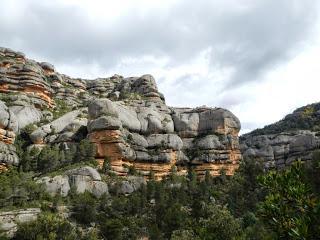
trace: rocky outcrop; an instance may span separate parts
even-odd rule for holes
[[[6,105],[4,102],[0,101],[0,163],[5,164],[10,164],[8,165],[17,164],[18,162],[18,158],[15,152],[15,148],[13,144],[15,140],[16,133],[18,129],[18,125],[14,114]]]
[[[289,165],[293,162],[299,159],[303,161],[312,161],[312,156],[314,151],[320,149],[320,139],[315,132],[310,131],[306,130],[294,130],[296,131],[284,132],[278,134],[274,134],[251,136],[247,136],[242,138],[241,142],[241,146],[243,157],[255,158],[259,158],[265,161],[267,168],[283,168]]]
[[[36,106],[40,108],[44,107],[52,107],[54,104],[52,97],[53,92],[47,80],[46,76],[51,74],[55,70],[49,69],[47,64],[39,64],[34,61],[26,59],[24,55],[20,53],[4,48],[0,48],[0,92],[10,94],[14,94],[23,96],[27,96]],[[18,97],[15,101],[23,101],[23,99]]]
[[[74,187],[77,193],[82,193],[87,191],[93,194],[98,197],[104,194],[108,194],[108,186],[105,182],[101,181],[101,176],[96,170],[91,167],[85,166],[87,167],[82,167],[66,171],[63,175],[59,175],[52,177],[43,177],[37,181],[39,183],[43,183],[47,192],[54,196],[58,194],[62,196],[67,196],[71,188]]]
[[[320,103],[315,103],[313,104],[299,108],[278,122],[267,126],[262,129],[258,129],[248,134],[241,136],[241,150],[244,157],[259,158],[263,160],[268,168],[283,168],[289,165],[298,159],[308,162],[312,160],[313,152],[320,149]]]
[[[156,178],[162,178],[170,174],[171,169],[176,167],[179,174],[185,174],[188,167],[192,165],[201,177],[207,170],[214,175],[218,175],[221,169],[225,169],[228,174],[232,174],[237,167],[241,157],[237,135],[240,128],[239,120],[233,114],[226,110],[218,108],[181,109],[169,108],[162,101],[150,102],[145,106],[138,101],[131,101],[129,105],[122,102],[114,102],[108,99],[99,99],[91,102],[88,107],[89,119],[88,127],[89,139],[97,145],[97,158],[102,160],[106,158],[110,161],[113,171],[120,175],[127,175],[128,170],[131,166],[147,177],[153,171]]]
[[[44,144],[48,143],[67,142],[73,141],[76,134],[81,127],[86,127],[87,123],[87,118],[86,120],[85,114],[87,110],[85,109],[78,109],[80,110],[75,110],[67,113],[55,120],[38,128],[30,134],[31,141],[35,144]]]
[[[208,170],[211,174],[216,175],[224,168],[228,174],[232,174],[238,165],[241,155],[239,150],[238,135],[240,128],[239,120],[231,113],[225,109],[204,107],[192,109],[188,108],[171,108],[166,105],[164,97],[158,90],[155,79],[150,75],[126,78],[119,75],[91,80],[72,78],[57,72],[50,63],[39,63],[26,58],[23,54],[4,48],[0,48],[0,99],[6,102],[9,109],[15,116],[19,131],[28,125],[33,124],[32,131],[30,138],[34,145],[41,146],[48,144],[61,144],[78,142],[85,137],[89,138],[97,147],[96,159],[101,163],[106,158],[110,160],[112,169],[117,175],[126,176],[130,168],[134,168],[147,177],[153,171],[156,178],[160,179],[168,175],[172,168],[177,168],[179,174],[186,174],[188,167],[193,167],[201,177]],[[14,149],[8,150],[8,146],[12,146],[13,137],[9,137],[9,129],[5,129],[6,133],[1,135],[6,145],[6,154]],[[2,161],[11,164],[17,164],[18,159]]]
[[[144,185],[146,185],[146,180],[144,177],[140,176],[128,176],[125,180],[121,181],[114,182],[110,184],[110,192],[113,192],[117,194],[121,194],[126,195],[130,194],[139,189]]]
[[[0,212],[0,232],[4,232],[7,237],[12,238],[16,232],[18,223],[22,223],[31,221],[36,220],[41,211],[40,208],[26,208],[28,209],[17,210],[4,212]]]

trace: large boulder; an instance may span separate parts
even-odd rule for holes
[[[42,178],[37,182],[44,184],[46,191],[52,196],[60,195],[64,197],[67,196],[70,190],[70,186],[68,177],[66,176],[56,175],[58,176],[50,177],[47,176]]]
[[[16,118],[18,123],[19,129],[22,129],[29,124],[40,122],[41,118],[42,118],[42,114],[40,110],[36,108],[32,105],[28,106],[11,106],[10,109],[15,115]]]
[[[59,194],[62,196],[67,196],[71,188],[74,187],[77,193],[83,193],[87,191],[93,194],[98,197],[104,194],[108,194],[108,186],[106,182],[101,181],[101,177],[97,170],[88,166],[77,168],[66,171],[63,175],[59,175],[52,177],[48,177],[48,176],[40,178],[37,182],[44,184],[46,191],[53,196]]]
[[[30,138],[34,144],[41,144],[54,142],[55,140],[63,142],[64,141],[71,140],[73,135],[83,126],[87,126],[87,119],[82,117],[84,109],[78,109],[80,110],[75,110],[67,113],[55,120],[38,128],[33,132],[31,133]],[[62,133],[68,133],[61,137]]]

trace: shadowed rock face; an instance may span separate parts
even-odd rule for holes
[[[7,124],[0,122],[0,143],[7,148],[11,148],[14,138],[14,132],[18,133],[23,128],[29,124],[33,124],[35,129],[30,135],[31,142],[38,146],[49,144],[71,144],[87,137],[97,146],[96,158],[101,164],[106,157],[110,160],[112,170],[119,175],[127,175],[128,167],[132,166],[147,177],[152,170],[157,178],[161,178],[169,174],[172,168],[176,168],[180,174],[184,174],[189,166],[193,166],[201,177],[207,169],[214,175],[219,174],[221,169],[225,169],[228,174],[233,174],[241,157],[238,140],[238,133],[240,129],[240,122],[231,112],[220,108],[174,108],[166,106],[164,96],[158,91],[155,79],[150,75],[125,78],[119,75],[91,80],[72,78],[57,72],[51,64],[38,62],[28,59],[24,55],[5,48],[0,48],[0,100],[4,101],[1,111],[10,114],[10,119],[15,119],[16,129],[9,128]],[[0,162],[8,164],[18,164],[19,159],[12,160],[4,159],[3,154]],[[3,117],[3,122],[8,121],[8,117]],[[15,152],[13,148],[5,152]]]
[[[264,160],[268,168],[283,168],[289,165],[298,159],[300,159],[307,162],[312,160],[313,151],[319,150],[320,146],[320,139],[319,135],[320,125],[320,103],[315,103],[310,105],[302,107],[296,110],[277,123],[267,126],[262,129],[258,129],[250,133],[240,137],[241,145],[241,151],[244,157],[259,158]]]

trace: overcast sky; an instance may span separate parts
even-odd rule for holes
[[[242,133],[279,120],[296,108],[309,103],[320,101],[320,22],[319,17],[320,5],[318,0],[139,0],[119,0],[115,1],[95,0],[0,0],[1,7],[0,22],[0,46],[7,47],[24,52],[30,58],[40,61],[47,61],[55,65],[58,71],[74,77],[91,78],[111,76],[116,73],[125,76],[138,76],[149,73],[154,76],[158,84],[160,91],[164,93],[168,106],[189,106],[193,107],[202,105],[223,107],[229,109],[238,116],[242,124]]]

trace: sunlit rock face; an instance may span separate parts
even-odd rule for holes
[[[224,169],[230,176],[237,168],[241,157],[238,140],[238,135],[240,128],[240,122],[232,113],[225,109],[204,107],[196,108],[173,108],[166,105],[164,97],[158,90],[155,79],[149,74],[138,77],[123,77],[119,75],[91,80],[70,77],[57,72],[50,63],[41,63],[28,59],[21,53],[5,48],[0,48],[0,98],[4,105],[1,110],[5,113],[0,121],[0,144],[1,154],[0,163],[17,165],[20,161],[15,154],[15,149],[13,145],[15,134],[19,134],[24,127],[29,127],[29,139],[37,148],[49,144],[61,144],[65,147],[78,142],[84,138],[90,139],[96,146],[96,158],[101,165],[105,159],[109,159],[113,171],[118,175],[126,176],[130,168],[134,168],[146,177],[153,174],[158,179],[165,177],[173,170],[180,174],[185,174],[190,167],[194,169],[201,178],[207,170],[213,175],[218,175]],[[9,119],[15,122],[8,126]]]

